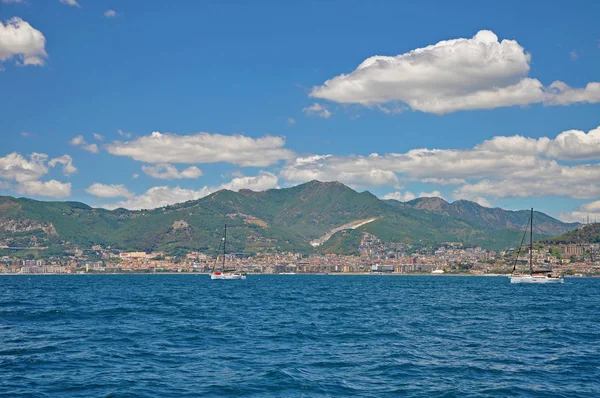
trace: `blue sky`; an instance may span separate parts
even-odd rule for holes
[[[404,200],[421,195],[439,194],[449,201],[463,198],[510,209],[533,207],[569,221],[600,214],[600,129],[600,51],[599,2],[508,2],[491,5],[467,1],[452,5],[447,2],[338,1],[260,2],[225,1],[185,2],[76,0],[0,0],[0,137],[0,194],[48,200],[79,200],[94,206],[152,207],[205,195],[217,189],[288,187],[312,179],[339,180],[359,190]],[[386,56],[360,70],[354,70],[372,56]],[[32,152],[46,155],[31,159]]]

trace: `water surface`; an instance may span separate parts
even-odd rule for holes
[[[249,396],[391,396],[549,396],[555,397],[600,396],[600,279],[568,279],[564,285],[511,285],[506,277],[250,275],[246,281],[211,281],[207,275],[106,275],[28,276],[0,276],[0,396],[65,397],[112,396],[116,397]]]

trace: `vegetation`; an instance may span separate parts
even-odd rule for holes
[[[448,241],[458,242],[490,249],[500,249],[518,245],[529,216],[528,211],[509,211],[485,208],[473,202],[459,201],[450,204],[439,198],[424,198],[405,203],[392,200],[383,201],[368,192],[359,193],[338,182],[325,183],[313,181],[290,188],[255,192],[247,190],[236,192],[223,190],[201,199],[152,210],[130,211],[123,209],[111,211],[93,208],[78,202],[42,202],[24,198],[0,197],[0,245],[33,247],[47,246],[49,252],[59,253],[74,247],[89,248],[95,245],[119,250],[164,251],[169,254],[181,254],[192,250],[213,254],[218,250],[224,224],[228,225],[229,251],[241,253],[288,251],[310,253],[316,250],[328,253],[355,254],[363,231],[370,232],[384,241],[409,243],[422,246]],[[577,224],[565,224],[542,213],[536,213],[535,236],[540,239],[563,233],[576,228]],[[319,238],[332,229],[353,221],[374,217],[378,219],[355,230],[338,232],[317,250],[310,246],[310,241]]]

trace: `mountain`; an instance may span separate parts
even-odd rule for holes
[[[573,230],[561,235],[550,238],[544,240],[543,243],[550,244],[585,244],[600,243],[600,223],[593,223],[595,224],[584,225],[577,229]]]
[[[49,252],[58,252],[71,247],[89,248],[96,244],[122,250],[162,250],[180,255],[190,250],[213,252],[217,249],[224,224],[228,225],[228,239],[232,251],[251,253],[266,251],[334,252],[345,253],[354,252],[363,232],[369,232],[384,241],[426,244],[454,241],[495,249],[517,245],[528,218],[528,211],[515,212],[498,209],[489,209],[467,201],[458,201],[450,204],[439,198],[424,198],[405,203],[392,200],[380,200],[369,192],[357,192],[338,182],[325,182],[312,181],[295,187],[257,192],[246,190],[236,192],[222,190],[201,199],[150,210],[132,211],[121,209],[112,211],[94,208],[75,202],[42,202],[24,198],[0,197],[0,246],[50,246]],[[542,213],[536,213],[536,237],[545,238],[574,229],[578,225],[562,223]],[[311,241],[323,241],[322,245],[314,248],[310,245]]]
[[[489,208],[482,206],[477,203],[465,200],[460,200],[450,203],[440,198],[435,197],[433,198],[419,198],[405,203],[404,205],[411,208],[423,210],[445,215],[466,221],[473,225],[486,230],[511,229],[524,229],[528,224],[530,214],[530,210],[511,211],[498,208]],[[541,235],[556,235],[564,233],[565,229],[570,230],[576,228],[578,224],[574,223],[569,224],[561,222],[541,212],[534,211],[534,233]]]

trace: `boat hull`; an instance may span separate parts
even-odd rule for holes
[[[522,275],[524,276],[511,276],[510,283],[523,283],[544,284],[551,284],[564,283],[564,278],[560,277],[536,276]]]
[[[246,275],[240,274],[228,274],[221,273],[217,274],[211,274],[211,280],[242,280],[246,279]]]

